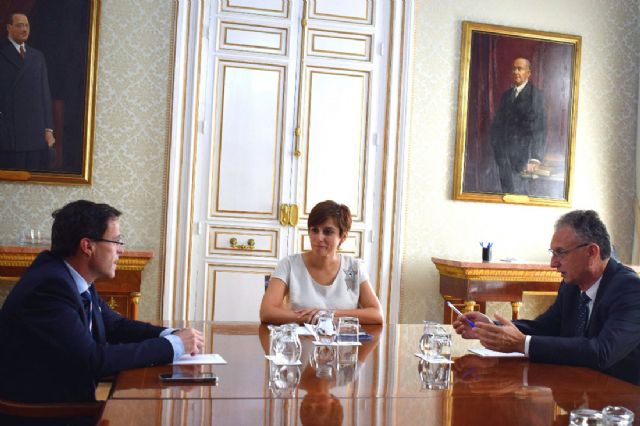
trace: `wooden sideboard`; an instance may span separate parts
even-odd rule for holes
[[[153,252],[146,250],[126,250],[118,260],[115,278],[110,280],[99,280],[95,283],[97,291],[112,309],[129,318],[138,319],[138,309],[140,298],[141,278],[143,269],[153,256]],[[17,280],[40,252],[49,248],[44,246],[31,246],[0,246],[0,279],[12,281]]]
[[[512,308],[512,318],[517,320],[522,301],[523,293],[532,292],[545,294],[557,292],[561,281],[561,274],[547,264],[525,262],[521,263],[497,262],[469,262],[432,257],[432,261],[435,265],[440,275],[440,292],[445,301],[444,323],[450,324],[453,314],[446,304],[447,300],[463,308],[463,312],[478,310],[484,313],[486,301],[502,301],[511,302]]]

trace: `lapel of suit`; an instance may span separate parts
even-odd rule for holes
[[[596,294],[596,297],[587,326],[587,336],[590,337],[595,334],[595,323],[592,321],[600,310],[601,303],[606,295],[609,282],[617,270],[619,265],[615,260],[609,259]]]
[[[105,343],[106,341],[105,328],[102,316],[101,308],[99,302],[99,297],[95,290],[95,285],[91,285],[89,290],[91,294],[93,307],[92,314],[93,319],[92,330],[93,335],[95,340],[99,343]]]
[[[13,45],[8,39],[5,39],[0,48],[0,55],[4,56],[8,62],[12,64],[18,69],[22,68],[23,64],[23,60],[21,58],[18,52]]]

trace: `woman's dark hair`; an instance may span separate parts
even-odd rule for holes
[[[106,231],[109,220],[117,219],[122,213],[118,210],[106,204],[99,204],[89,201],[81,200],[70,203],[52,213],[54,220],[52,227],[51,238],[51,252],[55,255],[63,258],[73,256],[78,248],[79,242],[83,238],[101,239]]]
[[[346,205],[337,203],[331,200],[326,200],[315,205],[311,211],[308,218],[308,226],[309,228],[320,225],[330,218],[334,218],[341,236],[344,236],[350,230],[352,222],[351,214],[349,209]]]

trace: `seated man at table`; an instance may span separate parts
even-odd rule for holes
[[[487,316],[478,312],[468,313],[464,316],[476,322],[476,327],[472,328],[462,315],[453,322],[454,329],[465,338],[477,338],[487,348],[503,352],[523,352],[534,362],[562,364],[589,367],[640,386],[640,277],[631,269],[612,259],[610,238],[606,228],[595,211],[570,211],[555,223],[555,231],[551,241],[551,266],[557,269],[563,278],[556,299],[549,309],[534,320],[516,320],[512,322],[496,314],[498,323],[494,324]]]
[[[0,398],[23,402],[71,402],[94,401],[96,381],[122,370],[171,362],[185,353],[198,353],[203,344],[202,333],[192,329],[173,330],[127,319],[112,310],[97,294],[93,283],[98,279],[115,277],[117,259],[123,252],[124,241],[119,229],[119,211],[109,205],[80,200],[67,205],[53,214],[51,250],[40,253],[9,295],[0,313]]]

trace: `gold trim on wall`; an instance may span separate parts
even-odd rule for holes
[[[362,24],[362,23],[371,24],[373,23],[373,0],[360,0],[364,3],[366,3],[366,12],[364,16],[360,17],[356,16],[332,14],[333,13],[322,13],[318,12],[318,3],[324,0],[309,0],[313,3],[312,12],[309,16],[312,19],[326,20],[330,21],[351,22]],[[336,4],[346,0],[337,1],[333,0]],[[352,2],[356,0],[348,0]]]
[[[313,88],[313,74],[321,74],[345,77],[360,78],[363,82],[362,87],[363,91],[360,103],[362,107],[361,111],[363,118],[360,127],[360,136],[359,140],[360,146],[359,156],[360,160],[358,163],[361,167],[358,174],[358,206],[350,206],[353,222],[364,222],[365,193],[367,189],[366,174],[368,159],[370,106],[369,101],[371,97],[371,72],[357,69],[325,67],[313,67],[306,67],[305,74],[309,74],[306,78],[306,103],[304,107],[306,114],[303,142],[303,151],[305,159],[304,176],[304,184],[302,190],[302,200],[304,204],[302,219],[307,218],[313,206],[308,205],[309,164],[311,160],[309,156],[310,136],[309,130],[311,121],[311,95]]]
[[[371,62],[372,58],[372,42],[373,36],[370,34],[340,31],[332,31],[314,28],[309,29],[310,41],[308,49],[310,51],[309,56],[324,57],[331,57],[351,59],[362,61]],[[337,39],[341,40],[358,41],[363,43],[363,52],[359,54],[346,51],[325,50],[316,48],[316,39],[320,38]]]
[[[581,36],[478,23],[465,21],[462,26],[459,89],[458,97],[453,198],[457,200],[548,206],[569,207],[571,203],[571,192],[574,164],[581,49]],[[553,189],[546,189],[546,194],[541,188],[536,195],[499,193],[488,187],[484,182],[478,181],[477,186],[485,185],[487,189],[479,188],[473,191],[464,189],[465,169],[469,160],[467,147],[469,134],[468,125],[470,94],[474,81],[479,80],[478,72],[471,67],[472,53],[474,35],[490,35],[497,40],[528,42],[539,52],[544,45],[553,46],[565,45],[571,48],[571,57],[564,57],[571,60],[572,69],[567,71],[559,69],[556,77],[547,77],[547,80],[567,78],[570,82],[570,90],[566,105],[560,105],[568,110],[567,140],[563,142],[567,151],[564,158],[563,197],[553,198]],[[553,174],[555,168],[549,168],[550,177],[533,173],[529,179],[533,182],[544,180],[549,186],[558,181]],[[495,48],[496,55],[502,51],[504,56],[503,61],[511,61],[520,55],[525,56],[505,48],[501,50]],[[497,174],[497,166],[491,164],[480,164],[477,160],[475,164],[478,168],[485,166]],[[488,134],[490,127],[486,125],[487,129],[479,138],[483,136],[489,145]],[[543,167],[548,159],[540,158]],[[545,122],[545,130],[552,126]],[[545,146],[548,139],[549,135],[545,134]],[[485,117],[487,122],[493,117]],[[561,118],[556,117],[558,125]],[[551,67],[553,61],[548,61]],[[477,158],[483,158],[478,153]],[[560,160],[554,159],[556,163]]]
[[[210,218],[218,216],[227,217],[238,215],[266,216],[270,218],[277,218],[276,199],[278,195],[277,185],[280,180],[280,175],[282,171],[282,164],[278,164],[278,151],[282,149],[284,133],[284,121],[283,100],[286,88],[284,84],[286,78],[287,66],[267,63],[238,61],[220,60],[217,66],[221,81],[216,87],[217,94],[220,100],[216,105],[215,114],[215,122],[219,123],[216,139],[212,145],[212,155],[217,161],[213,175],[214,187],[212,184],[212,192],[210,198],[211,205],[209,211]],[[224,117],[224,104],[227,70],[229,68],[274,72],[278,73],[277,91],[273,161],[274,167],[272,178],[272,192],[271,207],[270,211],[245,211],[220,208],[220,173],[222,162],[222,148]]]
[[[218,50],[224,50],[258,52],[262,52],[272,54],[286,55],[288,43],[288,28],[284,27],[277,27],[264,25],[248,24],[231,21],[219,21],[219,29],[220,35],[218,39]],[[279,36],[278,48],[276,48],[265,45],[259,45],[236,43],[228,42],[229,30],[238,30],[236,31],[259,33]]]
[[[225,0],[220,3],[220,10],[223,11],[233,12],[272,16],[280,16],[288,19],[288,13],[289,11],[288,6],[289,0],[281,0],[281,9],[276,9],[262,8],[254,6],[253,7],[247,6],[234,6],[231,4],[234,0]],[[254,3],[257,5],[261,2],[258,0]]]

